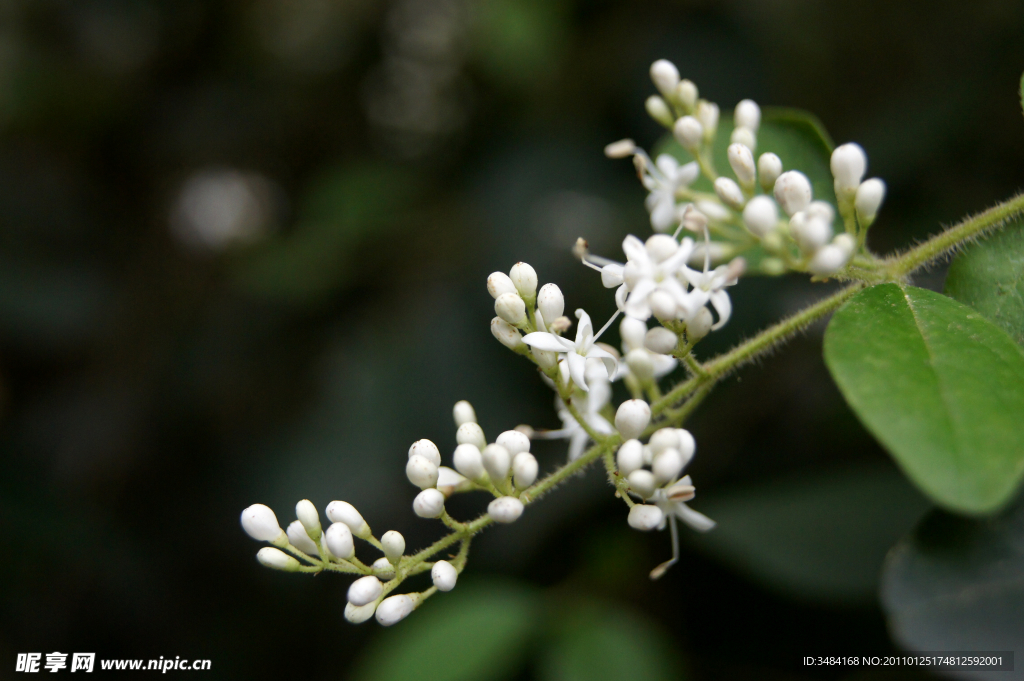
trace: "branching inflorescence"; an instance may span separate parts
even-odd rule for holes
[[[451,531],[426,549],[407,555],[404,537],[391,530],[377,538],[359,512],[345,501],[330,502],[325,511],[332,524],[323,531],[316,508],[307,500],[298,502],[295,521],[282,531],[272,510],[258,503],[242,512],[242,528],[255,539],[271,543],[256,555],[265,566],[290,572],[341,572],[358,576],[349,589],[345,617],[356,624],[375,616],[382,625],[396,624],[433,593],[452,590],[465,566],[472,537],[491,524],[517,522],[526,507],[571,476],[601,459],[614,492],[628,507],[628,525],[639,530],[671,528],[672,558],[650,572],[656,580],[678,559],[677,519],[699,532],[712,529],[716,523],[687,505],[697,493],[692,478],[682,473],[697,449],[693,436],[680,426],[720,378],[828,314],[868,283],[901,279],[918,266],[1005,218],[1006,210],[987,213],[955,227],[958,238],[947,245],[940,236],[897,257],[882,261],[866,250],[865,237],[883,200],[886,185],[879,179],[863,180],[867,157],[857,144],[839,145],[830,156],[837,205],[814,199],[809,178],[770,152],[755,158],[761,115],[759,105],[748,99],[737,104],[727,157],[734,177],[718,176],[711,159],[720,114],[669,61],[659,60],[651,66],[651,77],[660,94],[647,99],[647,110],[694,159],[686,164],[665,153],[653,160],[629,139],[611,144],[604,150],[610,158],[631,157],[648,195],[646,202],[654,234],[645,240],[630,235],[623,241],[624,263],[591,254],[581,238],[574,250],[585,266],[599,271],[604,287],[615,289],[616,312],[596,333],[589,314],[577,308],[575,336],[566,335],[574,322],[565,315],[563,292],[552,282],[539,288],[536,270],[523,262],[487,278],[487,289],[496,302],[490,331],[503,345],[535,364],[543,381],[553,390],[562,429],[545,431],[523,426],[502,433],[489,443],[468,401],[455,404],[456,445],[450,467],[443,466],[439,448],[427,439],[411,444],[406,465],[407,478],[421,490],[411,504],[417,516],[439,520]],[[744,254],[759,248],[755,271],[765,274],[799,272],[854,281],[851,285],[767,329],[720,356],[701,362],[692,354],[697,342],[729,321],[732,306],[727,290],[748,270]],[[568,462],[541,479],[530,447],[536,439],[568,439]],[[466,523],[449,517],[444,504],[452,495],[475,492],[493,495],[486,513]],[[392,594],[409,577],[429,571],[434,585],[422,592]],[[384,554],[369,565],[356,557],[354,540],[359,538]],[[621,352],[599,339],[620,315]],[[611,384],[622,380],[632,397],[613,408]],[[681,363],[688,374],[663,393],[659,380],[675,373]],[[702,175],[715,193],[692,189]],[[1016,198],[1011,212],[1024,208],[1024,199]],[[833,229],[837,214],[843,227]]]

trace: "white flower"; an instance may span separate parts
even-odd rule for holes
[[[607,379],[592,372],[590,379],[590,391],[584,396],[574,398],[573,402],[589,426],[595,431],[602,434],[611,434],[615,429],[599,412],[609,403],[611,396],[611,386]],[[556,408],[563,425],[563,429],[550,431],[539,431],[534,434],[534,439],[566,439],[570,440],[569,451],[569,461],[575,460],[581,456],[590,438],[588,434],[563,404],[560,398],[556,398]]]
[[[589,391],[585,376],[587,358],[599,359],[604,363],[609,377],[616,373],[617,361],[613,355],[600,347],[596,346],[591,319],[582,309],[578,309],[575,314],[579,320],[575,342],[551,333],[539,332],[530,333],[523,338],[523,342],[534,348],[558,353],[565,356],[561,361],[565,363],[574,383],[583,391]]]
[[[706,259],[704,271],[698,272],[684,266],[681,270],[681,275],[694,287],[680,304],[687,319],[693,318],[709,300],[719,316],[718,322],[712,325],[712,329],[721,328],[728,320],[731,314],[731,301],[725,288],[736,284],[745,267],[745,261],[741,258],[737,258],[727,265],[723,265],[709,271]]]
[[[700,171],[698,164],[693,162],[682,165],[673,157],[667,154],[659,155],[653,165],[642,151],[637,154],[643,159],[641,166],[641,182],[650,193],[645,201],[645,205],[650,214],[650,222],[655,232],[666,232],[677,223],[676,216],[676,193],[678,189],[689,186],[699,177]]]
[[[610,262],[601,268],[603,285],[608,288],[619,286],[616,296],[617,307],[628,315],[640,320],[646,320],[655,312],[669,317],[682,302],[686,295],[686,289],[676,276],[694,250],[694,241],[687,236],[679,244],[669,235],[654,235],[645,242],[630,234],[623,241],[623,250],[627,258],[626,265]]]

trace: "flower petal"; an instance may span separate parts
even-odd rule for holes
[[[685,318],[689,319],[695,314],[705,305],[709,297],[709,293],[702,289],[696,288],[686,294],[684,299],[678,304],[683,308]]]
[[[573,461],[579,458],[583,453],[589,437],[585,431],[580,427],[572,436],[570,440],[569,455],[569,462]]]
[[[622,246],[623,251],[629,261],[634,261],[644,271],[648,271],[653,265],[642,241],[634,235],[628,235],[624,240]]]
[[[716,523],[706,516],[690,508],[684,503],[676,503],[675,512],[676,516],[681,520],[697,531],[705,532],[715,527]]]
[[[590,391],[585,380],[585,372],[586,358],[571,350],[566,356],[567,361],[570,374],[574,383],[584,391]]]
[[[523,342],[528,345],[537,349],[562,353],[572,350],[575,346],[568,340],[550,333],[542,332],[533,332],[523,337]]]
[[[719,321],[712,325],[712,329],[717,329],[722,327],[729,320],[731,313],[731,301],[728,294],[723,289],[710,293],[709,297],[712,304],[719,316]]]
[[[589,350],[587,357],[600,359],[604,362],[608,377],[614,376],[617,368],[618,362],[614,355],[599,347],[595,346]]]

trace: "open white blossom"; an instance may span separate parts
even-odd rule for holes
[[[589,316],[583,309],[576,309],[576,315],[579,320],[575,342],[551,333],[541,332],[530,333],[523,337],[523,342],[532,347],[542,350],[555,352],[563,356],[560,361],[565,363],[573,382],[583,391],[589,390],[586,380],[586,358],[600,359],[605,365],[608,376],[614,376],[617,368],[617,359],[609,352],[595,345],[597,339],[593,332],[593,326]]]
[[[676,193],[678,189],[687,187],[699,177],[700,170],[696,161],[681,165],[675,158],[667,154],[660,154],[653,164],[643,151],[638,151],[636,155],[639,160],[638,164],[641,170],[641,180],[645,188],[650,192],[645,201],[645,205],[650,214],[650,220],[653,230],[660,233],[668,231],[678,223],[676,212]]]

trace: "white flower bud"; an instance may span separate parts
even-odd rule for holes
[[[443,560],[438,560],[433,566],[431,570],[431,576],[434,586],[440,591],[451,591],[456,585],[458,574],[457,570],[448,562]]]
[[[645,109],[652,119],[664,126],[668,127],[672,127],[675,119],[667,103],[660,96],[652,95],[645,100]]]
[[[675,318],[678,306],[676,299],[666,291],[658,289],[652,292],[648,297],[648,301],[654,315],[659,319],[666,320]]]
[[[645,243],[645,249],[648,253],[655,263],[663,262],[676,253],[679,247],[679,243],[671,236],[664,234],[655,234],[648,238]]]
[[[244,510],[241,515],[241,523],[245,532],[258,541],[265,541],[280,545],[287,544],[288,540],[285,532],[281,529],[273,510],[262,504],[254,504]]]
[[[273,547],[264,547],[259,550],[257,554],[257,558],[260,563],[266,567],[273,569],[290,572],[298,570],[300,563],[296,559]]]
[[[819,276],[825,276],[833,274],[837,272],[845,266],[850,256],[850,254],[843,248],[834,244],[828,244],[819,249],[810,260],[807,266],[808,270],[812,273]]]
[[[496,299],[501,295],[505,293],[516,293],[516,288],[509,276],[501,272],[494,272],[487,278],[487,289],[491,296]]]
[[[344,616],[346,620],[353,624],[360,624],[372,618],[376,609],[376,603],[373,602],[363,606],[355,606],[347,602],[344,612]]]
[[[686,320],[686,333],[688,338],[691,342],[699,340],[705,337],[712,329],[714,321],[710,312],[707,307],[701,307],[692,317]]]
[[[496,439],[496,443],[506,449],[512,457],[523,452],[529,452],[531,444],[530,439],[527,435],[517,430],[508,430],[500,434]]]
[[[449,467],[440,466],[437,487],[445,496],[450,496],[457,488],[461,490],[468,487],[468,482],[465,477]]]
[[[649,531],[658,527],[662,522],[664,518],[664,514],[658,506],[646,504],[636,504],[630,510],[628,517],[628,524],[635,529],[643,531]]]
[[[680,81],[680,75],[676,66],[670,61],[664,59],[660,59],[652,63],[650,70],[650,76],[654,84],[657,88],[664,96],[669,97],[673,96]]]
[[[461,444],[455,449],[453,458],[455,468],[457,471],[471,480],[480,480],[485,474],[482,455],[479,448],[473,444]]]
[[[734,119],[736,127],[744,127],[756,132],[759,128],[761,117],[761,111],[757,103],[749,99],[744,99],[737,104],[734,111]]]
[[[376,577],[383,581],[389,581],[395,578],[395,568],[387,558],[383,556],[374,561],[374,562],[371,566]]]
[[[354,556],[354,542],[352,533],[349,527],[343,523],[337,522],[330,525],[325,533],[326,544],[331,554],[339,558],[346,560]]]
[[[831,204],[827,202],[818,200],[811,202],[804,212],[809,219],[819,219],[824,221],[831,226],[835,217],[835,211]]]
[[[690,461],[695,453],[696,447],[695,440],[692,435],[687,429],[675,429],[679,440],[679,445],[677,448],[684,461],[684,465]]]
[[[746,145],[740,144],[731,144],[728,148],[727,154],[729,162],[739,182],[746,185],[752,185],[756,174],[753,155],[750,149]]]
[[[858,216],[862,222],[870,224],[875,218],[884,198],[886,190],[885,184],[881,179],[873,178],[862,182],[856,192],[855,205]]]
[[[319,520],[318,513],[314,504],[308,500],[302,500],[296,504],[296,516],[302,524],[306,532],[314,541],[319,540],[322,530]]]
[[[815,218],[808,218],[805,212],[801,212],[794,215],[790,222],[790,228],[794,238],[802,251],[808,254],[812,254],[831,240],[832,235],[832,226],[823,220]]]
[[[658,354],[670,354],[676,347],[678,343],[678,338],[675,333],[661,326],[657,326],[650,329],[646,332],[644,340],[644,346],[649,350]]]
[[[497,315],[505,321],[514,326],[519,326],[525,323],[526,319],[526,310],[525,303],[518,293],[513,292],[511,293],[503,293],[496,299],[494,308]]]
[[[516,290],[522,298],[529,299],[533,298],[537,292],[538,279],[537,274],[533,267],[524,262],[519,262],[511,268],[509,276],[514,285]]]
[[[347,595],[348,602],[357,607],[365,605],[376,601],[383,591],[383,586],[380,580],[376,576],[368,575],[355,580],[349,587]]]
[[[673,448],[669,448],[656,455],[653,460],[652,467],[652,471],[655,477],[656,485],[661,486],[673,481],[679,476],[685,464],[679,452]]]
[[[676,428],[661,428],[653,433],[650,438],[648,445],[651,449],[653,455],[657,455],[668,449],[678,449],[679,445],[679,439]]]
[[[518,498],[507,496],[503,496],[495,499],[488,504],[488,514],[492,517],[495,522],[504,523],[511,523],[515,521],[522,515],[524,508],[523,504]]]
[[[767,196],[760,195],[753,198],[748,202],[743,212],[743,219],[750,232],[761,239],[776,228],[778,220],[778,214],[775,202]]]
[[[551,369],[558,363],[558,354],[552,351],[542,350],[531,346],[530,350],[531,354],[542,369]]]
[[[482,429],[476,422],[470,422],[462,425],[457,429],[456,438],[458,444],[472,444],[481,449],[486,446],[486,438]]]
[[[631,373],[641,381],[648,381],[654,378],[654,366],[653,359],[650,352],[644,348],[637,348],[629,352],[625,358],[626,363],[629,368]]]
[[[627,352],[631,350],[644,347],[644,339],[647,332],[647,327],[644,322],[633,317],[625,316],[620,324],[619,329],[624,348]]]
[[[437,489],[425,489],[418,494],[414,500],[413,505],[413,509],[416,515],[422,518],[436,518],[440,516],[444,509],[445,498],[443,493]]]
[[[650,421],[651,411],[647,402],[639,399],[632,399],[624,402],[618,408],[614,419],[616,428],[624,439],[634,439],[639,437]]]
[[[329,519],[333,522],[341,522],[347,525],[355,536],[365,539],[372,535],[370,528],[358,511],[349,503],[342,501],[333,501],[327,506],[326,513]]]
[[[687,79],[683,79],[677,86],[675,92],[676,99],[687,109],[693,109],[698,100],[699,94],[697,86],[691,81]]]
[[[756,147],[757,141],[756,134],[748,128],[744,127],[736,127],[732,132],[730,136],[730,144],[739,144],[745,146],[752,152]]]
[[[673,127],[673,134],[676,140],[686,149],[692,151],[699,148],[703,139],[704,129],[701,123],[693,116],[684,116],[676,121]]]
[[[841,233],[833,239],[832,243],[838,247],[846,253],[848,258],[856,251],[856,240],[852,235],[845,233]]]
[[[745,200],[741,189],[735,181],[729,178],[724,177],[720,177],[715,180],[714,185],[715,192],[724,203],[737,210],[741,210]]]
[[[790,216],[805,209],[810,204],[812,196],[812,189],[808,178],[802,173],[798,171],[787,171],[778,176],[774,186],[774,196],[780,207]]]
[[[642,498],[647,499],[652,495],[657,487],[654,474],[647,470],[642,468],[633,471],[627,477],[631,490]]]
[[[552,283],[549,283],[542,286],[538,294],[537,303],[538,308],[542,314],[544,319],[550,322],[562,316],[564,311],[564,297],[558,286]]]
[[[640,470],[644,464],[643,457],[643,445],[639,440],[631,439],[624,442],[620,447],[617,453],[616,460],[619,473],[623,476],[627,477],[635,471]]]
[[[719,108],[717,104],[704,100],[698,102],[695,115],[697,119],[701,124],[703,128],[704,139],[709,140],[714,137],[719,121]]]
[[[418,600],[419,594],[402,594],[385,598],[376,609],[376,618],[379,623],[384,626],[392,626],[406,617],[413,611]]]
[[[383,552],[390,563],[397,566],[405,551],[406,543],[402,534],[393,530],[385,533],[380,540]]]
[[[866,156],[862,148],[855,143],[847,143],[835,148],[831,156],[830,165],[832,173],[835,179],[835,187],[837,196],[848,198],[855,193],[866,170],[867,162]]]
[[[412,484],[422,489],[432,488],[436,486],[438,478],[438,466],[423,456],[416,454],[408,459],[406,467],[406,473],[407,477]]]
[[[408,456],[410,459],[414,456],[419,455],[429,460],[436,466],[440,466],[441,462],[441,458],[440,453],[436,445],[428,439],[422,439],[413,443],[408,450]],[[468,402],[461,402],[456,405],[457,410],[459,404],[464,404],[468,406]]]
[[[534,483],[537,478],[539,470],[538,462],[534,456],[528,452],[520,452],[513,457],[512,464],[513,478],[514,484],[517,489],[525,489]]]
[[[306,553],[314,556],[318,556],[318,551],[315,544],[308,534],[300,521],[296,520],[289,524],[286,532],[289,542],[296,548]]]
[[[765,153],[760,156],[758,160],[758,174],[760,183],[763,190],[767,193],[771,193],[779,176],[782,172],[783,166],[779,157],[773,153]]]
[[[636,145],[634,140],[628,138],[608,144],[604,150],[606,157],[616,159],[629,157],[636,153]]]
[[[525,345],[522,340],[522,337],[518,330],[501,318],[496,317],[491,320],[491,331],[495,338],[504,345],[509,348],[515,350]]]
[[[713,201],[702,200],[696,203],[694,213],[701,214],[705,217],[706,221],[715,222],[726,222],[731,216],[729,210],[717,202]],[[693,229],[688,225],[686,227],[692,231],[702,231],[702,228]]]
[[[491,479],[496,482],[504,479],[510,470],[511,462],[511,457],[507,449],[500,445],[494,444],[486,446],[482,452],[483,465]]]

